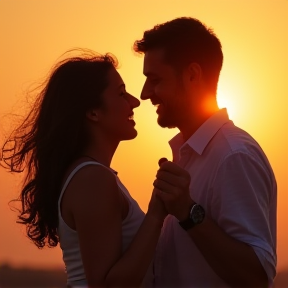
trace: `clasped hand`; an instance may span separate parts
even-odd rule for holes
[[[153,194],[155,194],[156,198],[160,199],[166,210],[168,214],[174,215],[180,222],[188,218],[190,209],[193,203],[194,203],[190,196],[189,187],[191,178],[187,171],[176,164],[163,158],[159,160],[159,165],[160,167],[156,175],[156,179],[153,184],[154,186]]]

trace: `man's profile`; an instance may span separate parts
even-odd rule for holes
[[[182,192],[164,183],[166,162],[161,166],[158,187],[164,191],[162,199],[170,215],[165,220],[154,260],[154,287],[267,287],[272,284],[276,273],[276,215],[277,187],[273,171],[265,154],[257,142],[246,132],[239,128],[229,119],[226,109],[219,109],[216,98],[218,82],[223,60],[223,56],[221,44],[215,33],[198,20],[193,18],[183,17],[158,25],[144,32],[142,39],[135,41],[134,51],[144,54],[143,74],[147,77],[140,96],[142,100],[151,100],[153,105],[157,105],[158,123],[161,127],[176,127],[181,131],[169,143],[173,153],[173,162],[186,169],[191,176],[190,197],[179,200],[177,210],[170,209],[169,202],[173,195]]]

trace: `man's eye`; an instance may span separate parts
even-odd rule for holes
[[[149,80],[152,84],[156,84],[160,82],[160,79],[156,78],[151,79]]]

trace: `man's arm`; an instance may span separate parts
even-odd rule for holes
[[[212,220],[206,217],[201,224],[187,231],[207,262],[218,276],[224,280],[228,284],[232,287],[251,287],[255,288],[260,287],[268,287],[268,280],[267,275],[252,247],[245,243],[237,240],[230,236],[225,232]]]
[[[217,212],[212,218],[207,216],[202,223],[187,231],[207,262],[219,277],[232,287],[268,287],[267,271],[265,271],[251,244],[256,242],[260,248],[269,247],[269,242],[270,229],[268,220],[270,192],[269,180],[261,167],[255,167],[256,163],[245,155],[236,155],[227,160],[222,166],[217,176],[213,191],[214,198],[211,202],[216,206],[212,209]],[[187,219],[193,202],[191,198],[187,199],[187,190],[189,186],[187,182],[188,173],[175,164],[170,162],[163,163],[157,175],[156,187],[167,193],[157,193],[165,203],[166,209],[180,221]],[[174,198],[178,198],[177,206],[173,204]]]

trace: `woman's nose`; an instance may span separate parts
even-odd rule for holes
[[[134,96],[135,101],[134,99],[135,102],[134,106],[135,108],[140,106],[140,102],[139,99],[138,99],[135,97]]]
[[[130,102],[132,107],[135,108],[139,106],[140,106],[140,102],[139,99],[138,99],[130,94]]]

